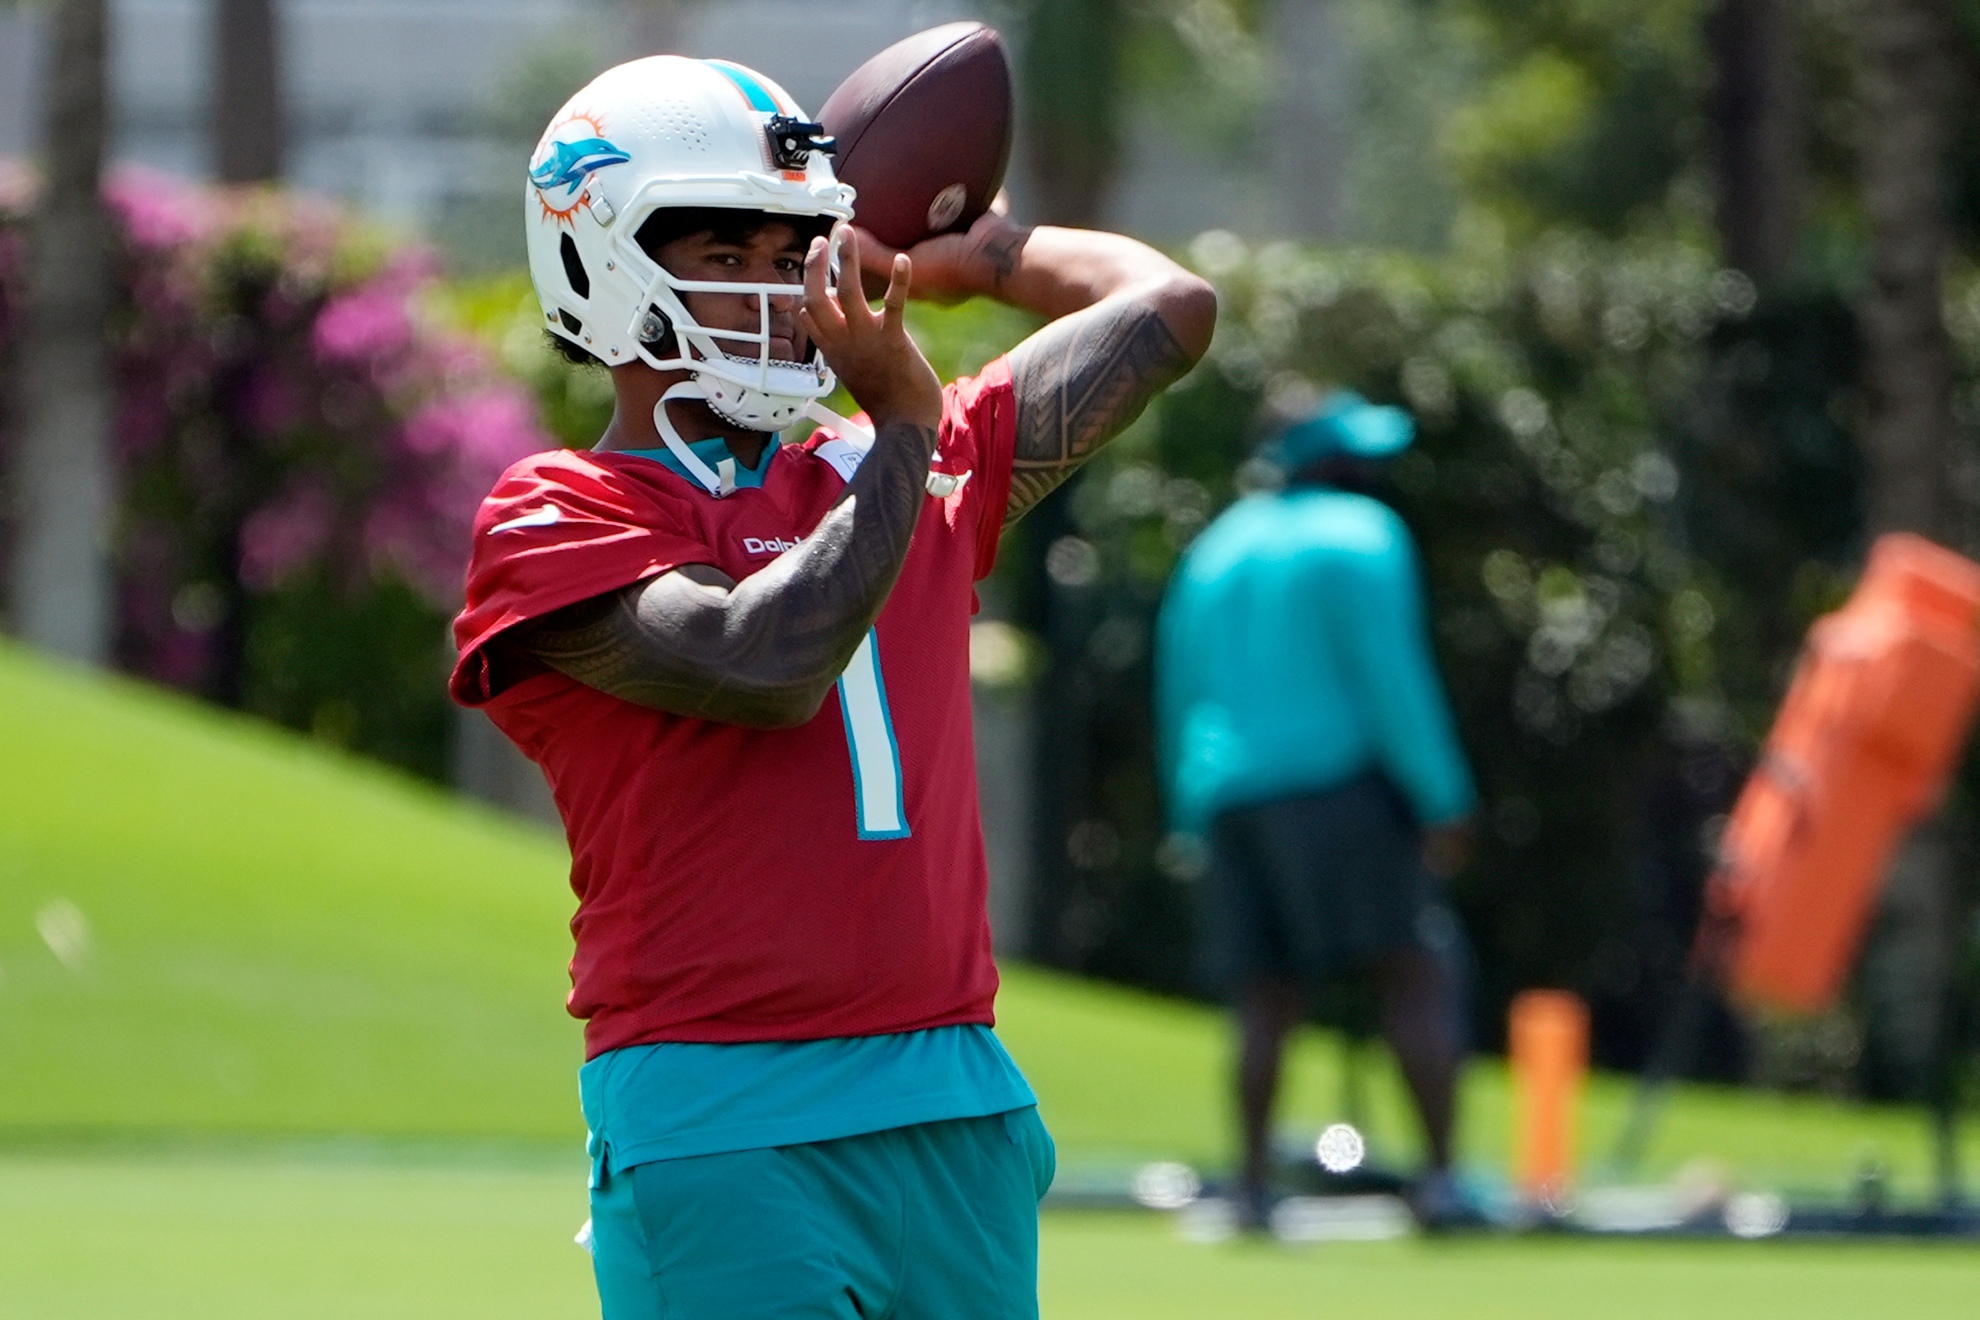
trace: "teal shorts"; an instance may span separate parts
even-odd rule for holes
[[[654,1161],[603,1173],[591,1194],[593,1255],[604,1320],[868,1320],[1036,1320],[1037,1205],[1054,1176],[1055,1150],[1034,1106],[991,1116],[925,1123],[824,1142]]]

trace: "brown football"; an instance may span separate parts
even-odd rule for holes
[[[890,246],[905,248],[936,234],[965,229],[987,210],[1001,185],[1011,147],[1012,97],[1010,68],[1003,40],[994,29],[976,22],[956,22],[928,29],[881,51],[847,77],[819,110],[819,121],[837,141],[834,173],[857,190],[854,220]]]

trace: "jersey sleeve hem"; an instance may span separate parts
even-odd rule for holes
[[[574,580],[560,590],[531,598],[526,607],[510,607],[461,646],[460,654],[449,680],[449,693],[456,702],[471,709],[486,706],[526,685],[528,680],[497,690],[486,648],[500,636],[518,626],[574,604],[654,578],[689,561],[675,562],[655,561],[616,572],[603,572]]]
[[[1009,502],[1017,421],[1017,410],[1012,373],[1007,356],[994,359],[970,384],[975,394],[959,424],[969,426],[976,432],[978,478],[981,489],[973,580],[980,581],[989,576],[994,569]],[[952,398],[963,394],[963,381],[951,387]]]
[[[610,455],[555,451],[525,459],[503,475],[475,518],[464,609],[452,626],[460,656],[449,678],[449,694],[463,706],[484,706],[500,697],[504,680],[488,654],[491,643],[517,626],[587,599],[612,593],[690,563],[711,562],[711,552],[693,532],[692,521],[621,471]]]

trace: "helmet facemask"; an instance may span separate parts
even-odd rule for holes
[[[805,296],[801,283],[682,279],[666,269],[638,238],[644,223],[619,225],[614,244],[616,257],[630,270],[647,276],[628,335],[640,360],[659,371],[689,371],[709,408],[730,424],[767,432],[782,430],[806,413],[806,405],[830,394],[837,383],[819,348],[812,346],[805,361],[789,361],[772,357],[772,304],[799,301]],[[686,294],[706,294],[755,299],[756,325],[748,329],[722,329],[701,324],[689,310]],[[831,216],[787,215],[755,211],[766,220],[791,222],[803,237],[808,222],[830,222]],[[832,261],[836,271],[838,254],[834,244]]]

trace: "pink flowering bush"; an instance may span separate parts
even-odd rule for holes
[[[477,342],[433,324],[421,307],[436,272],[424,251],[391,245],[333,205],[281,193],[203,188],[153,173],[117,174],[105,190],[118,228],[121,302],[113,329],[117,398],[115,440],[120,474],[118,663],[131,672],[280,720],[435,776],[446,768],[445,622],[458,607],[471,518],[479,500],[506,465],[555,443],[542,429],[532,393],[506,376]],[[26,190],[17,176],[0,174],[0,364],[19,327],[20,262]]]

